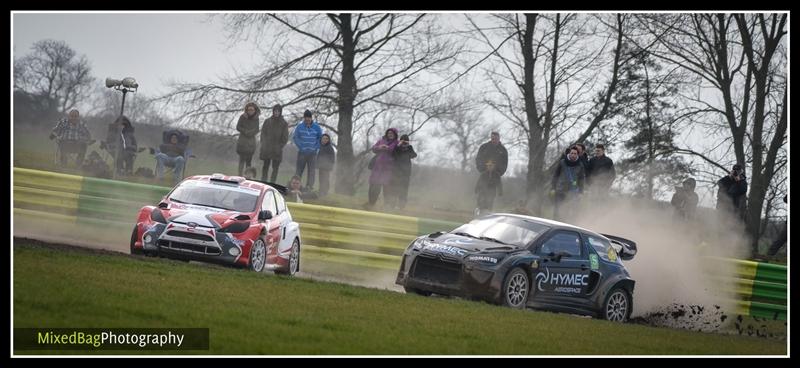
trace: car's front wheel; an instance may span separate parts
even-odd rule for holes
[[[137,249],[135,248],[135,244],[138,234],[138,225],[135,225],[131,236],[130,245],[130,254],[135,255],[139,255],[144,254],[144,253],[143,249]]]
[[[508,307],[520,309],[524,308],[526,305],[530,288],[530,284],[528,274],[524,269],[517,267],[511,270],[507,275],[503,285],[503,304]]]
[[[631,314],[632,306],[630,295],[624,288],[614,288],[606,298],[601,315],[604,319],[615,322],[626,322]]]
[[[422,290],[410,287],[404,286],[404,289],[406,293],[411,294],[415,294],[423,296],[430,296],[432,293],[429,291]]]
[[[250,250],[249,261],[249,268],[253,271],[258,272],[262,272],[265,264],[266,258],[266,247],[264,243],[260,238],[253,243]]]

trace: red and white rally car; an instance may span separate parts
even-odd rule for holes
[[[215,174],[194,176],[185,179],[170,191],[157,206],[146,206],[141,209],[131,236],[130,247],[131,254],[147,254],[187,260],[195,260],[241,266],[259,272],[265,269],[281,274],[292,275],[299,271],[301,240],[298,223],[293,221],[282,195],[286,189],[281,186],[246,179],[242,177]]]

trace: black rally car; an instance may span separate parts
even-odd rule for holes
[[[447,233],[436,233],[416,238],[404,252],[396,283],[404,286],[406,291],[424,295],[435,293],[489,301],[515,308],[531,307],[589,315],[619,322],[627,321],[633,309],[632,297],[635,283],[620,260],[631,260],[636,253],[636,244],[632,241],[615,236],[599,234],[576,226],[540,218],[510,214],[492,214],[474,220]]]

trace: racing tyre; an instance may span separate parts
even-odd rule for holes
[[[299,259],[300,247],[299,240],[296,238],[293,243],[291,249],[290,256],[288,264],[288,270],[276,270],[275,273],[277,274],[293,276],[295,273],[299,271]]]
[[[430,296],[432,294],[431,292],[418,289],[410,287],[405,287],[404,285],[404,289],[406,293],[411,294],[415,294],[423,296]]]
[[[507,275],[504,282],[502,291],[503,305],[513,308],[520,309],[525,308],[530,290],[530,282],[528,274],[524,269],[517,267],[511,270]]]
[[[607,296],[601,312],[602,318],[614,322],[627,322],[632,311],[632,305],[629,293],[624,289],[619,287],[612,290]]]
[[[264,243],[260,238],[253,243],[250,250],[249,261],[249,268],[253,271],[257,272],[261,272],[264,268],[266,260],[266,247]]]
[[[130,254],[135,255],[140,255],[144,254],[144,253],[143,249],[135,249],[134,247],[135,243],[138,233],[138,227],[139,226],[135,225],[132,232],[130,243]]]

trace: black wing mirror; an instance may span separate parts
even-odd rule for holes
[[[268,220],[272,218],[273,216],[272,212],[269,210],[261,210],[263,211],[259,211],[258,218],[260,220]]]

